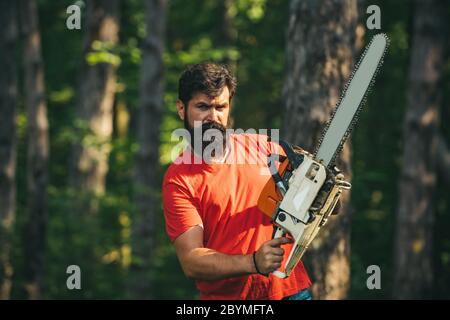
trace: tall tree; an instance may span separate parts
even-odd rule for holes
[[[351,74],[355,49],[358,11],[356,0],[333,0],[307,1],[291,0],[286,53],[287,64],[284,91],[285,112],[283,129],[281,133],[285,139],[312,152],[317,144],[319,136]],[[349,261],[350,214],[349,209],[349,193],[347,192],[341,200],[340,214],[332,218],[316,239],[303,259],[312,276],[313,284],[312,290],[315,298],[322,299],[341,299],[346,297],[349,287],[350,266]],[[347,179],[351,179],[350,150],[348,141],[341,154],[338,166],[344,173]]]
[[[110,141],[113,125],[113,109],[116,86],[116,70],[118,63],[118,57],[113,54],[114,47],[118,43],[119,23],[119,0],[94,0],[87,2],[87,10],[86,29],[83,57],[83,63],[81,71],[76,114],[81,121],[81,140],[74,145],[71,173],[71,186],[78,190],[82,190],[97,195],[103,194],[105,187],[105,179],[108,169],[108,158],[110,151]]]
[[[39,28],[39,22],[36,1],[32,0],[22,1],[20,3],[20,10],[21,24],[24,40],[23,54],[25,79],[25,101],[27,117],[27,188],[28,192],[27,201],[27,216],[25,224],[25,235],[24,239],[25,251],[25,270],[26,281],[25,288],[30,299],[37,299],[41,297],[44,268],[44,260],[48,204],[47,199],[49,144],[47,110],[45,98],[44,73],[41,51],[41,40]]]
[[[0,1],[0,19],[3,29],[0,33],[0,60],[2,64],[2,70],[0,74],[0,183],[0,299],[9,299],[12,285],[13,268],[11,262],[13,225],[14,224],[16,207],[15,203],[16,197],[16,124],[17,86],[17,71],[15,57],[15,53],[17,38],[17,9],[14,2]]]
[[[450,185],[450,151],[444,138],[442,135],[438,135],[437,150],[437,170],[438,174],[442,176],[443,179],[446,184]]]
[[[436,166],[438,146],[437,134],[439,109],[442,99],[442,94],[440,84],[444,67],[444,53],[447,5],[446,1],[440,0],[421,1],[415,0],[415,9],[407,97],[407,110],[405,115],[403,133],[404,138],[403,163],[399,187],[399,198],[395,239],[395,273],[393,294],[395,298],[408,299],[429,297],[433,281],[432,253],[433,243],[432,239],[434,219],[433,196],[436,184]]]
[[[230,49],[234,45],[236,45],[237,32],[233,24],[233,18],[231,14],[232,1],[230,0],[219,1],[219,8],[221,9],[222,19],[220,37],[220,41],[222,45],[223,45],[225,49]],[[228,64],[233,63],[227,55],[223,60],[223,63]],[[236,68],[235,64],[233,64],[229,67]]]
[[[155,194],[160,187],[159,168],[160,125],[163,111],[163,90],[164,85],[162,56],[164,48],[166,12],[166,0],[146,0],[145,5],[146,34],[142,46],[142,62],[141,66],[139,120],[137,137],[139,148],[137,153],[135,169],[136,192],[135,196],[136,212],[132,224],[132,248],[133,260],[130,272],[129,290],[131,295],[137,298],[151,298],[152,294],[150,271],[156,231],[155,225],[156,221],[155,217],[159,207]]]

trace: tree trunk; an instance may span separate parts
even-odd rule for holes
[[[12,285],[13,269],[11,261],[12,246],[13,242],[12,236],[15,217],[16,183],[15,173],[16,169],[16,124],[17,86],[17,71],[15,57],[16,57],[17,27],[17,10],[14,2],[0,1],[0,20],[2,24],[2,30],[0,33],[0,60],[2,64],[2,69],[0,73],[0,183],[0,299],[9,299]]]
[[[20,4],[21,14],[21,26],[24,38],[24,46],[23,50],[25,81],[25,101],[28,127],[27,132],[27,213],[25,224],[25,271],[26,281],[25,288],[30,299],[41,299],[44,262],[47,216],[47,195],[49,147],[47,109],[45,98],[44,73],[41,52],[41,41],[39,29],[39,22],[36,1],[30,0],[22,0]]]
[[[136,187],[135,202],[137,211],[133,220],[132,233],[132,243],[133,261],[130,272],[129,291],[134,298],[151,298],[152,292],[150,275],[152,256],[156,234],[156,221],[155,217],[159,210],[158,200],[154,194],[160,189],[159,166],[159,158],[160,126],[163,109],[163,64],[162,57],[164,45],[166,0],[147,0],[145,4],[146,26],[147,33],[143,43],[140,88],[140,106],[137,138],[139,147],[136,159],[135,175]]]
[[[441,96],[440,83],[444,66],[443,58],[445,41],[445,18],[447,10],[446,2],[441,0],[415,1],[415,12],[413,30],[409,76],[409,87],[407,95],[407,109],[404,122],[404,140],[403,163],[399,188],[399,202],[398,206],[395,245],[395,269],[393,294],[396,299],[413,299],[430,297],[433,279],[432,256],[432,236],[434,219],[433,212],[433,195],[436,183],[436,158],[438,146],[437,134],[439,106],[441,102]]]
[[[220,37],[220,42],[226,50],[232,49],[232,46],[236,44],[237,36],[237,31],[233,24],[233,18],[230,13],[232,4],[232,0],[225,0],[219,2],[219,6],[221,10],[222,15],[222,19]],[[228,55],[226,55],[221,63],[227,64],[234,72],[236,67],[235,62],[230,59]]]
[[[356,0],[334,0],[306,1],[292,0],[290,4],[289,24],[287,38],[287,70],[284,88],[285,115],[283,128],[281,132],[283,138],[312,152],[314,151],[323,128],[336,104],[340,95],[352,72],[355,49],[358,11]],[[315,299],[344,299],[348,294],[350,269],[349,254],[350,221],[349,191],[341,199],[341,208],[339,216],[334,216],[322,230],[303,259],[311,276],[313,282],[312,291]],[[345,173],[347,179],[351,179],[350,150],[349,143],[346,143],[337,166]]]
[[[444,138],[440,135],[438,135],[437,140],[437,173],[442,177],[444,182],[448,185],[450,185],[450,151]]]
[[[113,125],[113,109],[116,84],[115,72],[119,61],[113,50],[118,42],[119,24],[119,0],[94,0],[87,2],[87,13],[85,46],[83,55],[85,59],[82,66],[78,102],[76,111],[77,115],[81,138],[74,146],[71,173],[71,186],[76,190],[82,190],[93,195],[103,195],[105,188],[105,179],[108,169],[108,159],[110,151],[110,141]]]

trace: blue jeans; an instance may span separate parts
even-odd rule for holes
[[[312,297],[308,289],[303,289],[305,290],[301,290],[295,294],[287,297],[283,298],[283,300],[312,300]]]

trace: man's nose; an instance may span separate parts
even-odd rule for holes
[[[216,108],[209,108],[208,113],[207,120],[210,121],[218,122],[219,118],[219,114]]]

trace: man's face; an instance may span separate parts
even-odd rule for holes
[[[199,121],[203,124],[209,122],[215,122],[220,124],[226,128],[228,124],[230,109],[231,109],[230,102],[230,96],[228,87],[226,85],[218,96],[212,98],[203,93],[198,93],[193,96],[189,102],[187,108],[179,99],[177,102],[177,108],[179,117],[183,120],[185,124],[189,125],[189,129],[194,127],[194,121]]]

